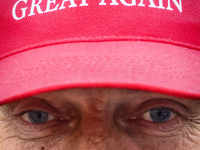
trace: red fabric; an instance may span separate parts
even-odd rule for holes
[[[50,2],[50,0],[36,0],[35,3],[42,2],[38,5],[43,13],[38,13],[38,9],[34,8],[35,15],[28,16],[31,12],[32,0],[0,0],[0,20],[0,94],[0,103],[15,100],[19,98],[40,92],[63,88],[76,87],[104,86],[111,87],[138,88],[144,90],[156,91],[169,94],[195,98],[200,98],[200,59],[200,9],[198,1],[191,1],[181,0],[181,10],[176,6],[180,3],[180,0],[163,0],[163,5],[164,9],[148,7],[152,3],[144,0],[144,6],[139,6],[140,1],[136,1],[136,6],[128,6],[124,5],[122,0],[117,1],[119,5],[110,5],[111,0],[105,0],[106,5],[99,5],[101,1],[99,0],[92,1],[86,0],[88,6],[79,6],[85,0],[73,0],[78,7],[70,7],[70,1],[65,2],[65,9],[60,9],[63,0],[54,0],[55,4]],[[23,13],[21,9],[25,9],[25,17],[16,21],[12,15],[13,8],[16,3],[16,16],[21,17]],[[45,13],[48,1],[50,4],[50,9],[54,9],[58,5],[57,10]],[[134,53],[141,53],[141,59],[134,59]],[[110,40],[111,45],[107,46],[99,44]],[[127,41],[122,45],[113,47],[113,44],[122,43],[119,41]],[[69,64],[74,64],[72,68],[62,69]],[[160,6],[159,1],[154,0],[155,5]],[[126,4],[131,4],[132,0],[126,0]],[[156,60],[160,54],[167,60],[160,58]],[[135,41],[146,41],[139,44]],[[172,10],[168,10],[169,2]],[[148,43],[154,42],[153,47]],[[155,62],[150,66],[149,61]],[[81,46],[77,43],[86,43]],[[94,53],[91,47],[95,46]],[[131,60],[126,62],[128,56]],[[73,49],[67,50],[72,45]],[[96,61],[105,63],[98,64]],[[125,53],[128,46],[129,51]],[[169,53],[165,57],[164,53]],[[69,54],[73,54],[72,59]],[[104,67],[107,63],[109,67]],[[115,64],[115,58],[118,63]],[[127,68],[123,67],[129,64]],[[160,79],[166,75],[166,78]],[[109,53],[113,54],[108,57]],[[174,1],[178,2],[175,5]],[[138,45],[135,48],[134,44]],[[137,66],[138,62],[141,65]],[[114,70],[111,69],[114,65]],[[151,50],[149,52],[149,45]],[[165,43],[170,45],[161,44]],[[129,50],[133,48],[133,51]]]

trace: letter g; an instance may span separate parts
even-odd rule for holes
[[[22,12],[22,16],[20,17],[19,18],[16,14],[16,8],[19,3],[23,1],[26,5],[27,1],[28,0],[21,0],[17,1],[13,7],[12,12],[13,17],[15,20],[19,20],[25,17],[26,13],[26,9],[29,7],[21,8]]]

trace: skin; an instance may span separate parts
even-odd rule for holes
[[[173,150],[196,150],[200,148],[200,102],[196,100],[185,99],[154,93],[141,91],[121,89],[97,88],[90,89],[71,89],[40,94],[12,103],[0,106],[0,149],[3,150],[53,150]],[[152,120],[149,114],[153,108],[167,108],[171,113],[171,117],[166,121],[161,123],[157,123]],[[35,124],[31,122],[28,114],[34,111],[43,111],[49,113],[49,120],[42,124]]]

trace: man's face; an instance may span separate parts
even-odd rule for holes
[[[0,150],[60,150],[173,150],[198,150],[200,146],[200,102],[186,99],[178,98],[160,94],[147,92],[121,89],[113,89],[100,88],[96,89],[72,89],[40,94],[23,100],[0,106]]]

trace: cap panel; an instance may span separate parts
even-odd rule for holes
[[[123,4],[123,0],[116,1],[118,5],[113,5],[111,0],[105,1],[105,6],[99,1],[87,1],[88,6],[80,6],[84,1],[76,0],[67,1],[63,5],[64,9],[62,9],[63,0],[57,0],[52,3],[48,0],[11,0],[8,2],[1,2],[0,8],[4,10],[0,15],[1,20],[3,20],[0,24],[1,29],[0,39],[1,37],[0,46],[0,57],[3,58],[22,51],[43,46],[52,45],[62,43],[69,43],[87,41],[103,41],[126,40],[131,40],[154,41],[168,43],[193,48],[199,50],[200,48],[200,27],[199,23],[200,17],[200,10],[198,1],[174,0],[163,0],[163,9],[159,8],[160,4],[159,1],[153,1],[154,5],[148,1],[136,1],[135,5],[131,6],[126,6],[135,1],[128,0],[126,1],[127,5]],[[49,10],[55,10],[53,11],[46,11],[49,3]],[[19,19],[14,18],[14,13]],[[73,1],[76,6],[72,5]]]

